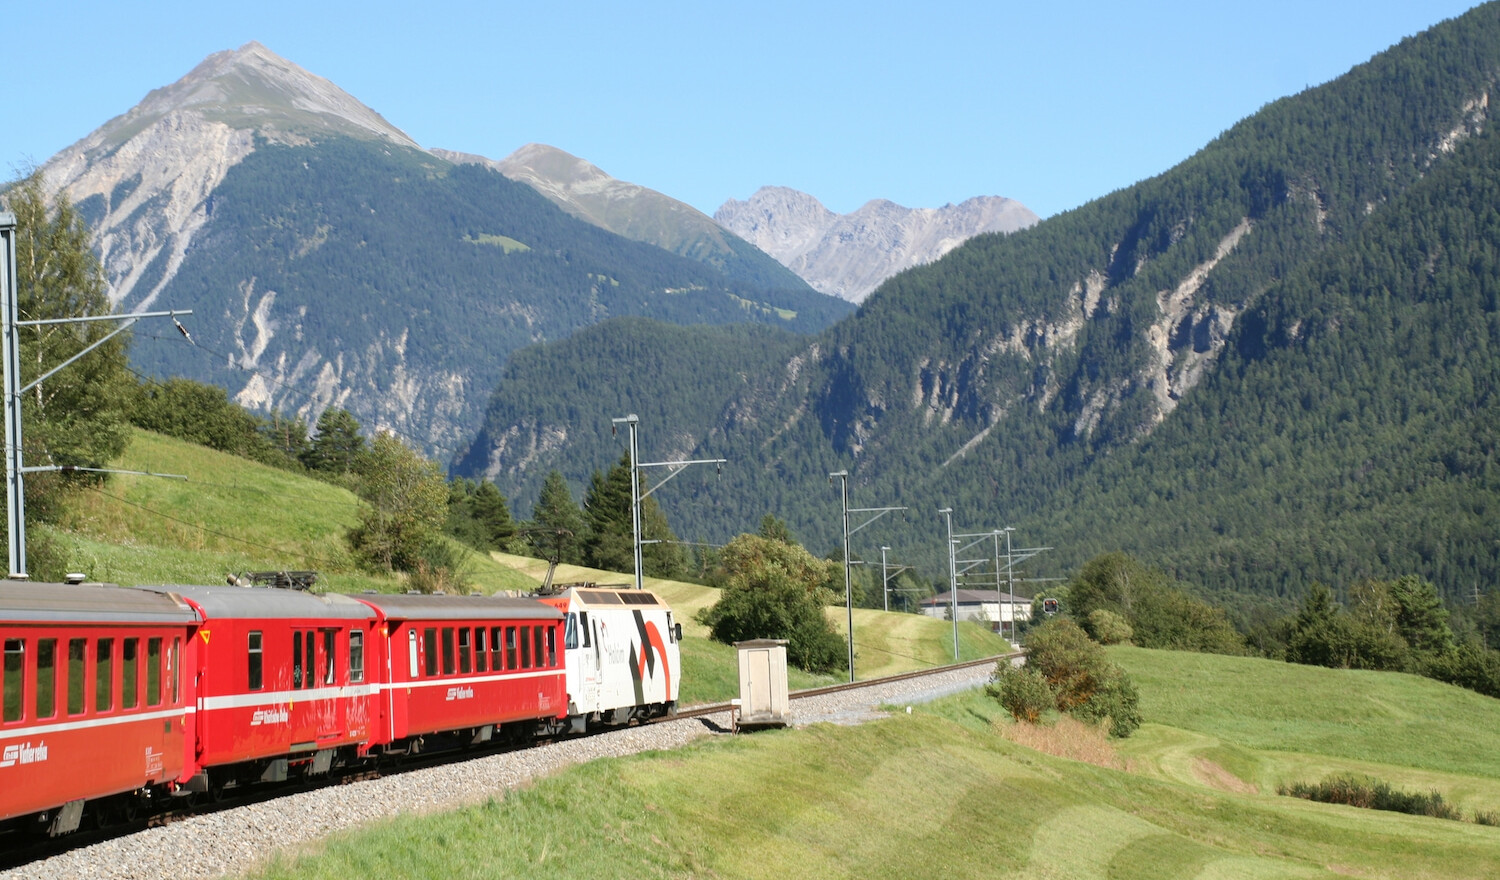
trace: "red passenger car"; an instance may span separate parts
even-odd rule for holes
[[[0,645],[3,649],[3,670],[0,674],[0,821],[26,816],[36,830],[57,835],[77,829],[84,811],[128,815],[144,800],[173,791],[191,775],[195,709],[184,670],[196,668],[198,615],[172,592],[151,593],[100,584],[65,584],[0,581]]]
[[[382,735],[390,751],[419,751],[428,735],[453,733],[464,742],[484,742],[499,732],[519,736],[534,734],[538,725],[559,730],[567,710],[562,639],[563,616],[553,608],[531,600],[475,596],[367,595],[356,596],[378,614],[387,687],[382,709],[386,726]]]
[[[197,763],[201,769],[193,788],[213,792],[232,785],[285,780],[290,773],[315,774],[352,762],[367,752],[378,733],[374,722],[380,670],[371,668],[368,650],[374,635],[374,613],[368,606],[340,594],[315,595],[295,590],[228,586],[173,586],[144,588],[178,594],[197,610],[203,621],[198,633],[201,654],[196,685],[198,704]]]

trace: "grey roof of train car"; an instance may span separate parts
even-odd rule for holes
[[[198,621],[197,612],[168,592],[150,591],[98,583],[70,584],[5,580],[0,582],[0,621],[9,622],[160,623],[193,623]]]
[[[142,587],[141,589],[176,593],[200,605],[209,619],[229,617],[275,619],[305,618],[370,619],[375,615],[368,607],[343,594],[332,593],[318,594],[281,588],[216,585],[163,585]]]
[[[630,589],[574,588],[572,592],[575,599],[582,607],[599,608],[622,605],[630,607],[667,607],[665,603],[652,592]]]
[[[553,607],[535,600],[492,596],[455,596],[414,594],[360,594],[356,598],[380,609],[387,618],[405,620],[451,620],[481,618],[496,619],[560,619],[563,615]]]

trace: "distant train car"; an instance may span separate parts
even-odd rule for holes
[[[0,821],[26,817],[33,830],[56,835],[76,830],[87,808],[100,818],[127,817],[153,797],[173,791],[192,774],[195,711],[190,680],[184,680],[184,670],[195,669],[199,618],[194,609],[171,592],[146,592],[109,585],[0,581],[0,645],[3,649],[3,670],[0,674]]]
[[[378,670],[371,669],[370,646],[374,639],[376,616],[371,607],[340,594],[316,595],[296,590],[230,586],[171,586],[140,588],[180,596],[197,610],[203,622],[197,633],[200,659],[194,688],[198,702],[197,773],[192,788],[213,793],[237,785],[285,780],[290,774],[321,774],[359,759],[368,751],[376,729]]]
[[[397,595],[366,594],[355,597],[375,611],[387,666],[380,672],[387,683],[382,703],[384,749],[397,753],[422,751],[427,737],[451,734],[459,738],[459,744],[485,742],[499,734],[517,739],[534,735],[538,727],[560,729],[566,712],[564,657],[561,647],[563,617],[556,609],[535,601],[481,596]]]
[[[569,714],[573,729],[580,732],[590,723],[617,725],[675,713],[679,694],[681,629],[669,607],[651,592],[628,589],[574,588],[553,596],[542,596],[541,600],[565,613]]]

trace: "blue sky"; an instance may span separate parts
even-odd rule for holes
[[[934,207],[978,195],[1009,195],[1046,217],[1168,169],[1238,120],[1271,101],[1333,78],[1398,41],[1473,6],[1462,0],[1263,0],[1217,4],[1206,0],[914,2],[598,3],[304,2],[89,2],[0,0],[7,86],[0,100],[0,176],[44,160],[188,71],[209,54],[254,40],[346,90],[423,144],[501,158],[529,141],[550,144],[587,159],[614,176],[664,192],[711,214],[726,198],[746,198],[767,183],[801,189],[841,213],[880,197],[911,207]]]

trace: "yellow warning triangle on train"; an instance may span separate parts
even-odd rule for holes
[[[202,628],[197,632],[205,644],[208,644],[210,639],[210,631],[206,628]]]

